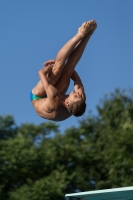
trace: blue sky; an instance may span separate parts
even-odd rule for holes
[[[95,19],[98,25],[97,29],[89,42],[81,59],[76,68],[84,84],[87,97],[87,110],[84,116],[88,115],[89,110],[91,110],[93,114],[96,114],[96,106],[105,94],[112,92],[117,88],[124,89],[132,88],[133,82],[133,11],[133,0],[127,0],[63,0],[38,0],[25,0],[21,1],[15,0],[10,1],[0,0],[0,78],[0,90],[1,94],[0,101],[0,115],[4,115],[8,114],[13,116],[17,125],[24,123],[33,123],[37,124],[48,121],[39,117],[34,110],[29,99],[29,94],[31,90],[39,80],[38,72],[42,67],[42,62],[55,58],[57,53],[62,46],[77,32],[78,28],[82,23],[91,19]],[[78,118],[72,117],[64,121],[58,123],[61,131],[72,126],[72,125],[77,126],[79,119],[83,119],[83,117]],[[69,93],[73,88],[72,82],[68,91]]]

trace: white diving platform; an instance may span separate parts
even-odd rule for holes
[[[87,192],[83,192],[77,193],[67,194],[65,195],[66,199],[73,200],[133,200],[133,186],[129,187],[124,187],[111,189],[99,190],[91,191]]]

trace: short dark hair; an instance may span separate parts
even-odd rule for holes
[[[69,112],[73,115],[77,117],[82,116],[84,113],[86,109],[86,104],[84,100],[82,100],[75,102],[71,102],[68,107]]]

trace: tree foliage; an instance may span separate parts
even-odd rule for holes
[[[19,127],[15,124],[13,117],[9,116],[0,117],[0,194],[0,199],[5,200],[45,200],[63,200],[65,193],[68,193],[80,191],[86,191],[96,189],[102,189],[126,186],[129,186],[133,184],[133,116],[133,104],[132,91],[128,92],[121,92],[117,90],[113,93],[105,96],[105,97],[97,107],[98,114],[94,117],[90,112],[89,115],[79,122],[79,128],[71,127],[62,134],[59,131],[59,127],[54,123],[43,123],[39,125],[29,124],[24,124]]]

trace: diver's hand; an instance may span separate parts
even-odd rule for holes
[[[86,96],[83,89],[81,88],[80,88],[76,90],[76,94],[77,92],[79,96],[81,96],[84,101],[86,101]]]
[[[49,60],[43,63],[44,68],[45,67],[51,65],[53,66],[55,64],[55,60]]]

